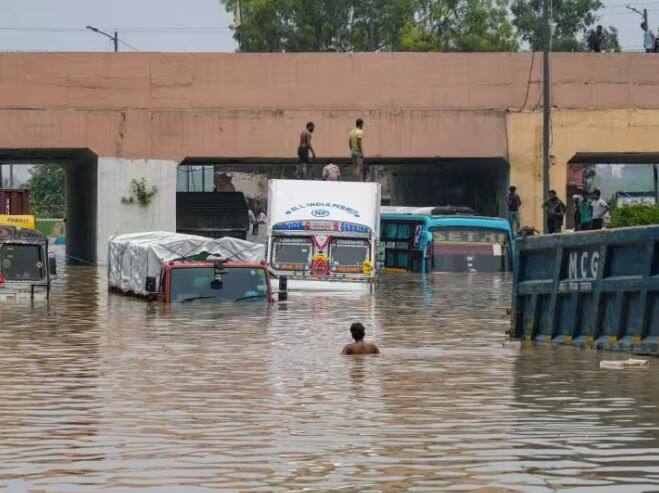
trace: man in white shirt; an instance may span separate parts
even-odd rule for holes
[[[641,28],[644,32],[643,45],[646,53],[654,52],[654,37],[652,33],[649,29],[646,22],[641,22]]]
[[[340,181],[341,175],[340,167],[332,163],[330,163],[324,167],[322,173],[322,179],[326,181]]]
[[[593,199],[591,203],[593,216],[592,229],[594,230],[603,229],[603,222],[605,214],[610,210],[609,206],[606,201],[601,198],[601,192],[598,188],[593,191]]]

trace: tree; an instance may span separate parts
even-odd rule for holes
[[[421,20],[405,24],[400,49],[404,51],[460,51],[464,52],[487,51],[517,51],[519,47],[511,23],[508,19],[507,0],[423,0],[413,18]]]
[[[604,6],[600,0],[552,0],[552,51],[585,51],[586,47],[585,39],[589,30],[597,20],[597,12]],[[543,9],[543,0],[512,0],[511,10],[513,15],[513,23],[521,40],[528,43],[533,51],[542,51],[544,46]],[[603,51],[619,51],[619,47],[616,28],[609,27],[605,32]]]
[[[27,181],[26,186],[30,191],[30,199],[32,212],[38,217],[47,218],[60,218],[65,216],[65,175],[63,169],[57,165],[36,165],[31,172],[31,178]]]
[[[511,24],[507,17],[507,0],[243,0],[243,13],[241,26],[237,27],[235,36],[242,51],[279,52],[376,51],[380,50],[435,51],[509,51],[518,49]],[[236,10],[238,0],[222,0],[229,12]]]

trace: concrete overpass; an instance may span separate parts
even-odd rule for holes
[[[366,120],[365,151],[374,163],[405,163],[442,162],[458,169],[471,159],[484,163],[505,163],[508,181],[517,185],[523,199],[522,222],[541,228],[541,56],[530,54],[448,54],[386,53],[364,54],[289,54],[39,53],[0,55],[0,158],[6,162],[62,162],[67,172],[69,230],[71,255],[104,263],[108,236],[116,233],[149,229],[175,229],[175,198],[176,166],[183,161],[243,162],[293,159],[300,130],[309,119],[317,123],[314,145],[320,157],[346,158],[347,133],[358,116]],[[554,54],[552,60],[553,117],[551,186],[564,195],[568,161],[579,155],[619,156],[632,152],[651,163],[659,148],[659,57],[643,54]],[[143,177],[160,189],[149,207],[121,203],[132,179]],[[467,170],[475,179],[487,169],[476,167]]]

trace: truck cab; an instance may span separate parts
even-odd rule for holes
[[[159,300],[165,303],[183,303],[201,300],[208,302],[226,302],[249,301],[272,302],[272,297],[269,276],[265,265],[256,263],[209,261],[190,261],[183,260],[163,263],[159,283],[152,277],[148,277],[146,290]]]

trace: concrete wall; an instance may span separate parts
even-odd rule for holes
[[[108,240],[112,235],[145,231],[176,231],[176,162],[161,160],[132,160],[108,157],[98,157],[97,233],[96,246],[98,264],[107,263],[107,250]],[[146,178],[149,185],[156,185],[159,189],[148,206],[144,206],[138,203],[128,204],[122,203],[122,197],[130,196],[132,179]]]
[[[0,54],[0,149],[49,148],[89,148],[101,157],[126,159],[130,164],[161,160],[168,167],[186,157],[233,158],[294,158],[299,133],[307,120],[318,124],[313,142],[320,157],[347,157],[347,134],[357,116],[366,119],[365,149],[367,157],[376,158],[451,158],[492,157],[511,161],[511,182],[519,186],[524,202],[522,221],[540,228],[540,150],[541,56],[527,53],[470,54],[466,53],[288,54],[69,53],[65,54]],[[553,54],[552,59],[553,153],[552,186],[562,194],[565,188],[565,164],[578,150],[594,152],[659,151],[655,131],[659,116],[659,57],[636,54]],[[99,235],[117,230],[116,225],[99,223]],[[125,194],[126,182],[120,180],[114,191]],[[104,203],[116,200],[99,188]],[[167,224],[163,217],[153,220],[153,224]]]
[[[554,188],[562,199],[566,200],[567,164],[577,152],[625,153],[630,152],[656,154],[659,150],[659,110],[592,110],[587,112],[574,110],[557,110],[553,114],[551,157],[553,164],[550,170],[550,188]],[[542,225],[542,114],[510,114],[507,119],[509,150],[509,160],[511,168],[510,182],[517,186],[523,202],[521,213],[522,224],[534,225],[539,230]]]

